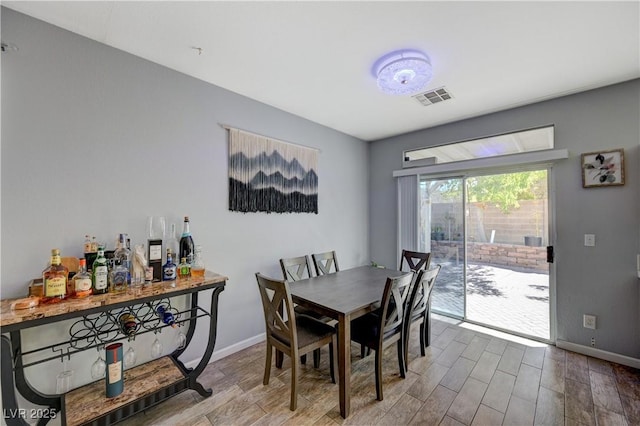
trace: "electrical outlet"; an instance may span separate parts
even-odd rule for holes
[[[584,237],[584,246],[592,247],[595,246],[595,234],[585,234]]]
[[[585,314],[584,316],[583,314],[583,327],[586,328],[592,329],[596,329],[596,316],[594,315],[589,315]]]
[[[592,337],[591,340],[591,346],[593,347],[597,346],[596,345],[595,337]]]

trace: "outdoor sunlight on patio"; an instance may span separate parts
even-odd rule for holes
[[[548,274],[504,268],[493,266],[469,263],[467,269],[467,320],[501,328],[508,328],[515,332],[549,340],[549,295]],[[432,294],[437,301],[437,309],[454,313],[463,311],[463,286],[458,278],[462,272],[462,263],[449,262],[444,264]]]

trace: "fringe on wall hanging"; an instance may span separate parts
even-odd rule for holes
[[[223,126],[229,131],[229,207],[230,211],[249,212],[269,212],[286,213],[291,212],[318,213],[318,179],[317,172],[318,150],[273,139],[233,128]]]

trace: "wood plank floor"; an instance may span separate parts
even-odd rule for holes
[[[290,361],[286,358],[282,370],[273,367],[269,386],[262,386],[265,354],[264,344],[258,344],[209,365],[200,377],[202,385],[213,388],[213,395],[205,400],[193,391],[187,391],[122,423],[126,425],[328,425],[343,424],[366,425],[627,425],[640,425],[640,370],[634,369],[519,338],[514,338],[437,316],[433,321],[432,342],[425,357],[420,357],[417,334],[418,327],[414,327],[410,344],[409,371],[405,379],[399,377],[395,346],[391,346],[384,354],[384,401],[375,401],[374,354],[360,360],[358,344],[353,345],[351,416],[345,420],[339,414],[337,385],[330,383],[327,352],[324,348],[320,369],[314,369],[311,361],[303,367],[299,387],[298,408],[295,412],[289,411]]]

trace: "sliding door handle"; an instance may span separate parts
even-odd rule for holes
[[[547,263],[554,263],[554,246],[548,246],[546,247],[547,253],[547,257],[546,259]]]

